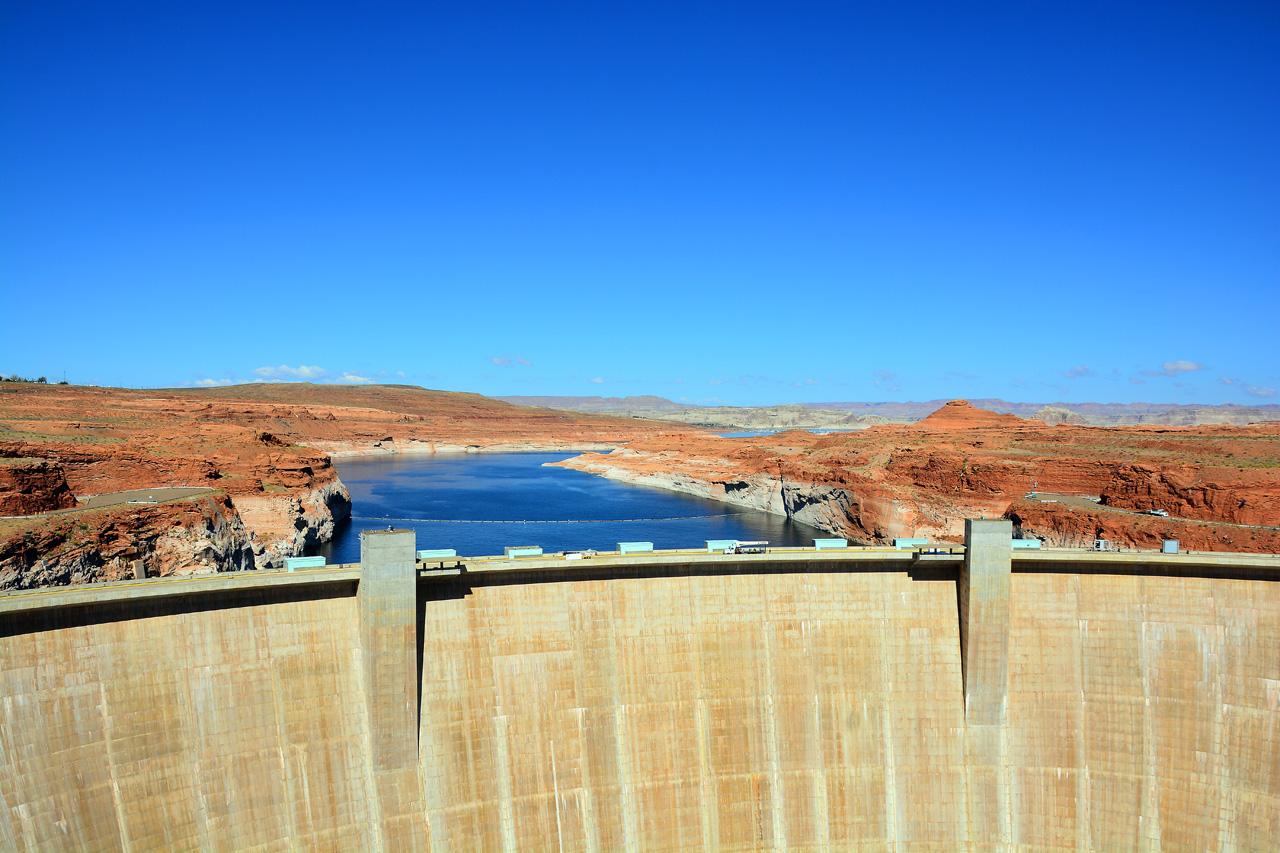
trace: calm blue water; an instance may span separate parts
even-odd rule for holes
[[[359,562],[359,532],[369,529],[414,529],[419,549],[452,548],[464,556],[501,555],[506,545],[539,545],[547,552],[591,549],[614,550],[620,541],[651,541],[657,549],[701,547],[707,539],[767,540],[774,546],[811,545],[813,539],[827,535],[816,529],[775,516],[657,489],[620,483],[577,471],[543,467],[543,463],[567,459],[575,454],[525,453],[452,456],[390,456],[334,460],[339,474],[353,496],[352,520],[340,524],[333,540],[319,551],[332,563]]]

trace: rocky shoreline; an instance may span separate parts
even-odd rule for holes
[[[888,526],[868,520],[872,515],[866,501],[852,490],[830,485],[787,480],[774,475],[759,473],[720,480],[705,478],[681,472],[642,472],[606,461],[611,457],[588,454],[560,462],[558,466],[593,474],[621,482],[663,489],[721,502],[729,505],[768,513],[800,522],[857,544],[883,543],[897,534]]]

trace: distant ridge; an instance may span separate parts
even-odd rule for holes
[[[1107,403],[1028,402],[1018,403],[996,398],[966,398],[973,406],[1003,414],[1012,414],[1025,418],[1037,417],[1039,412],[1046,408],[1071,412],[1084,417],[1091,425],[1125,425],[1146,424],[1193,425],[1197,423],[1243,423],[1280,420],[1280,405],[1241,406],[1234,404],[1161,404],[1140,402],[1131,404]],[[807,408],[836,410],[856,414],[876,414],[894,420],[918,420],[943,407],[949,401],[939,399],[919,402],[825,402],[804,404]]]
[[[891,402],[825,402],[757,407],[702,406],[678,402],[652,395],[628,397],[506,396],[495,399],[518,405],[666,420],[727,430],[806,428],[811,429],[857,429],[883,422],[911,423],[920,420],[943,408],[950,400]],[[1242,406],[1233,404],[1215,405],[1203,404],[1015,402],[991,398],[974,398],[967,401],[979,409],[1026,418],[1043,418],[1046,422],[1084,424],[1097,426],[1152,425],[1188,426],[1219,423],[1242,425],[1255,422],[1280,421],[1280,405]]]
[[[587,396],[583,397],[549,396],[501,396],[492,398],[515,405],[550,408],[599,413],[629,412],[634,410],[661,411],[673,411],[698,407],[674,402],[668,399],[652,395],[613,397]]]

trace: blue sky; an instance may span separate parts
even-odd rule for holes
[[[272,4],[2,3],[0,13],[0,371],[99,384],[153,386],[284,380],[404,382],[487,394],[656,395],[693,402],[761,403],[990,397],[1027,401],[1280,403],[1280,6],[1274,3],[730,4]]]

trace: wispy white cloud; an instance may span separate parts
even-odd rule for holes
[[[877,370],[873,372],[875,386],[891,392],[896,392],[901,390],[901,384],[897,379],[896,374],[892,372],[883,370]]]
[[[1156,376],[1173,377],[1183,373],[1200,371],[1206,369],[1205,365],[1187,360],[1178,360],[1163,363],[1160,370],[1143,370],[1139,371],[1142,375],[1149,376]]]
[[[490,363],[496,366],[506,366],[516,364],[523,366],[532,366],[532,361],[519,356],[503,355],[489,358]]]
[[[1094,371],[1087,365],[1081,365],[1070,368],[1061,375],[1067,378],[1082,378],[1091,377],[1095,375]]]
[[[602,384],[606,381],[601,377],[594,377],[589,380],[590,383],[595,384]]]
[[[1252,385],[1237,379],[1225,377],[1221,377],[1220,382],[1229,386],[1239,387],[1246,394],[1252,397],[1263,399],[1273,398],[1277,396],[1277,390],[1269,387]]]
[[[326,384],[347,384],[360,385],[377,384],[381,379],[390,378],[393,374],[383,371],[374,375],[356,370],[346,370],[331,372],[321,367],[302,365],[298,367],[281,365],[274,367],[261,367],[251,371],[255,376],[254,383],[272,383],[302,381],[314,381]],[[231,384],[233,380],[214,380],[200,379],[197,384],[206,385],[220,385]],[[393,375],[400,378],[405,378],[405,374],[400,370]]]
[[[296,368],[285,365],[281,365],[277,367],[262,367],[254,369],[252,373],[264,379],[289,380],[304,380],[321,379],[329,375],[326,370],[318,366],[311,366],[301,365]]]
[[[234,384],[236,380],[230,379],[223,379],[201,378],[187,384],[202,387],[207,387],[224,386]]]
[[[1129,377],[1128,381],[1132,382],[1131,383],[1140,385],[1145,383],[1146,380],[1140,379],[1133,377]]]

